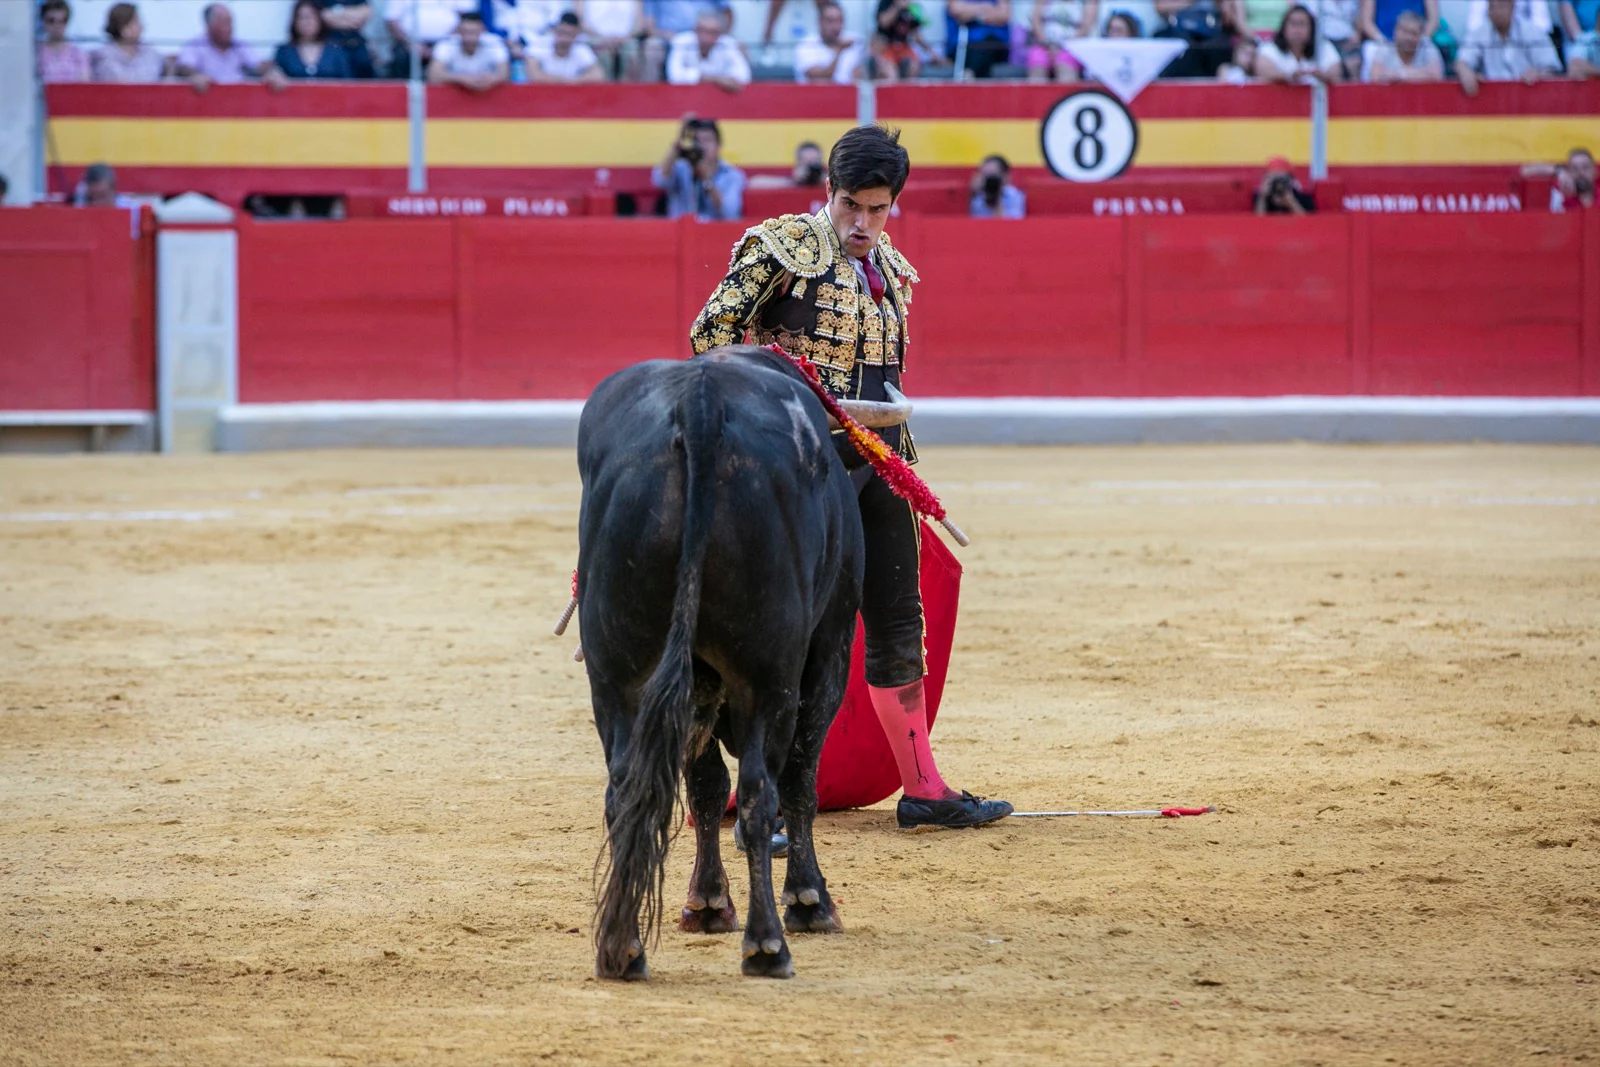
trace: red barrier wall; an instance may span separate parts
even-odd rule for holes
[[[1294,394],[1600,395],[1600,212],[1579,216],[1316,217],[1307,219],[1205,217],[1052,218],[1016,223],[924,216],[899,219],[892,232],[923,277],[912,305],[910,387],[925,396],[1256,396]],[[241,398],[247,402],[312,400],[582,398],[609,372],[642,358],[684,356],[688,326],[725,266],[741,225],[583,218],[559,220],[478,220],[241,224]]]
[[[0,410],[151,410],[154,405],[154,240],[144,219],[142,236],[131,238],[129,212],[119,209],[0,209]]]

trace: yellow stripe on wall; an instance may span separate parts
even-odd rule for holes
[[[48,123],[60,164],[85,165],[99,161],[132,166],[345,167],[406,167],[408,159],[409,131],[404,119],[188,119],[58,118]]]
[[[1334,120],[1329,123],[1328,156],[1330,166],[1473,165],[1518,164],[1563,158],[1573,146],[1600,143],[1600,116],[1532,116],[1528,117],[1485,117],[1367,118]]]

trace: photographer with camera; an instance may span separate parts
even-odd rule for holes
[[[701,119],[691,112],[684,117],[677,135],[662,161],[652,171],[652,184],[666,193],[666,213],[671,219],[691,215],[702,221],[734,220],[740,218],[746,177],[743,171],[720,159],[721,135],[716,119]]]
[[[1311,195],[1301,188],[1293,176],[1291,166],[1287,160],[1281,157],[1276,157],[1268,162],[1265,172],[1254,198],[1254,211],[1255,215],[1276,214],[1308,215],[1316,211],[1315,202]]]
[[[1024,193],[1009,182],[1011,169],[1005,157],[994,153],[983,160],[971,181],[970,217],[977,218],[1023,219],[1026,213],[1026,198]]]
[[[759,189],[821,187],[827,175],[820,146],[813,141],[800,142],[795,149],[793,170],[789,173],[780,175],[757,175],[750,177],[746,187]]]

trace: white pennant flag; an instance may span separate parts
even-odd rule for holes
[[[1186,42],[1175,39],[1093,38],[1078,38],[1064,42],[1063,46],[1083,67],[1085,71],[1117,95],[1125,104],[1129,103],[1175,58],[1187,47]]]

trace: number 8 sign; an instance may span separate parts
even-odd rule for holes
[[[1138,128],[1133,116],[1119,100],[1103,92],[1091,90],[1070,94],[1054,104],[1041,126],[1042,155],[1055,175],[1070,181],[1088,183],[1104,181],[1122,174],[1132,162],[1138,146]]]

